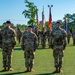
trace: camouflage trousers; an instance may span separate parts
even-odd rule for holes
[[[24,52],[25,64],[26,68],[31,68],[32,70],[34,63],[34,58],[35,52],[31,51],[26,51]]]
[[[45,49],[46,45],[46,38],[41,38],[41,43],[42,47],[44,47]]]
[[[4,49],[2,50],[3,60],[3,67],[6,68],[6,67],[11,68],[12,64],[12,49]]]
[[[67,38],[68,45],[70,42],[70,38]]]
[[[73,38],[73,45],[75,45],[75,38]]]
[[[40,37],[38,35],[38,47],[40,43]]]
[[[64,52],[62,47],[64,46],[62,46],[54,48],[53,52],[54,62],[55,67],[57,67],[61,68],[62,66],[63,59],[64,53]]]
[[[48,37],[48,43],[50,49],[51,43],[51,39],[52,38]]]
[[[17,36],[18,43],[20,44],[21,40],[21,36]]]

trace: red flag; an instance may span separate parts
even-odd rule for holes
[[[37,9],[36,16],[36,23],[38,26],[38,11]]]
[[[45,27],[45,17],[44,12],[44,8],[43,6],[42,17],[42,27]]]
[[[49,15],[48,26],[51,30],[52,28],[52,17],[51,12],[51,8],[49,8]]]

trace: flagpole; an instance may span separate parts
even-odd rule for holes
[[[38,9],[36,7],[36,22],[38,28]]]
[[[46,27],[44,26],[45,24],[45,18],[44,11],[44,7],[43,5],[42,12],[42,28]]]
[[[64,28],[66,31],[66,16],[64,16]]]
[[[49,19],[51,17],[52,20],[52,16],[50,15],[51,13],[51,8],[54,6],[52,5],[48,5],[49,9]],[[47,26],[51,29],[49,26],[49,25]]]

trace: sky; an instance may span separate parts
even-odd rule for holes
[[[72,14],[75,13],[75,0],[29,0],[30,2],[34,2],[34,3],[37,7],[39,11],[38,12],[39,22],[42,18],[42,8],[44,5],[44,12],[46,21],[48,21],[49,14],[49,10],[48,5],[53,5],[52,10],[52,21],[56,21],[61,19],[62,21],[64,16],[64,15],[68,13]],[[0,0],[0,25],[7,21],[8,20],[9,20],[16,25],[17,24],[27,24],[27,20],[28,21],[24,16],[22,13],[24,9],[25,10],[26,9],[24,1],[26,0]]]

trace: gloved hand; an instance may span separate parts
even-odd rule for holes
[[[0,45],[0,48],[2,48],[2,45]]]
[[[65,50],[66,46],[67,45],[63,45],[63,50]]]
[[[50,46],[53,50],[53,45],[51,45]]]
[[[21,45],[22,50],[24,50],[24,45]]]
[[[12,43],[12,48],[14,48],[16,44],[16,42]]]

